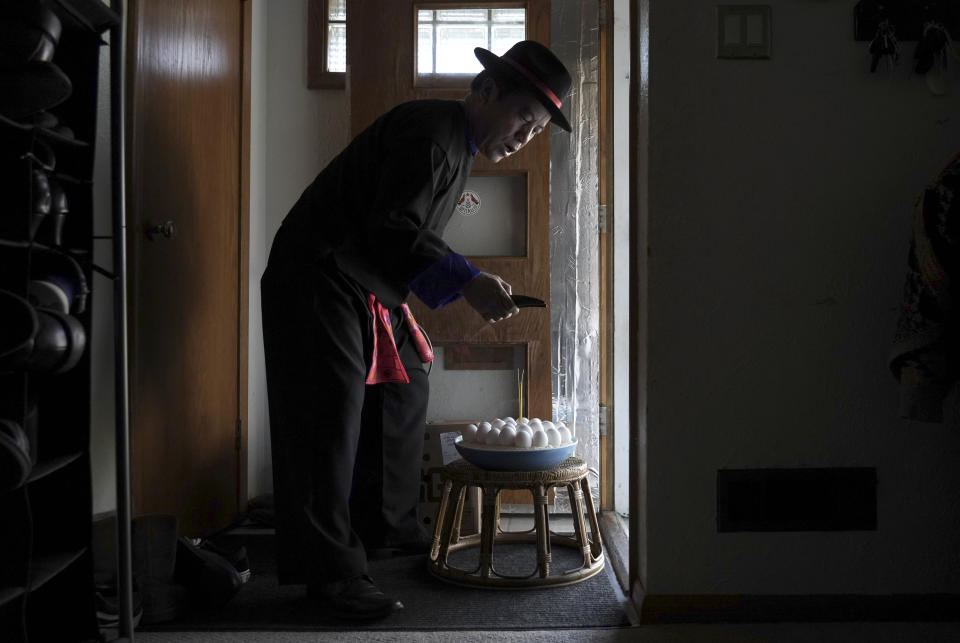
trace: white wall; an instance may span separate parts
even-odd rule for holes
[[[266,174],[267,126],[266,122],[268,90],[266,69],[267,55],[268,3],[264,0],[255,0],[251,6],[252,22],[251,29],[250,184],[249,309],[248,332],[248,496],[253,497],[268,490],[272,485],[269,458],[265,464],[263,454],[269,452],[268,425],[261,324],[259,279],[264,269],[269,248],[267,237]]]
[[[113,325],[113,283],[98,273],[93,275],[91,317],[91,337],[88,345],[91,352],[91,425],[90,445],[93,515],[115,510],[116,506],[115,468],[116,460],[114,435],[115,431]],[[94,236],[112,235],[112,220],[110,108],[110,47],[102,47],[100,53],[97,112],[97,138],[95,150],[93,200],[94,206]],[[112,241],[108,239],[94,239],[94,262],[111,271],[113,262]],[[102,36],[109,41],[109,31]]]
[[[251,199],[250,332],[248,466],[248,495],[252,497],[272,491],[272,477],[260,315],[259,282],[273,237],[283,218],[308,184],[349,141],[349,114],[345,90],[308,90],[306,86],[306,46],[307,0],[254,0],[252,102]]]
[[[903,66],[891,76],[868,74],[867,43],[852,41],[852,1],[769,0],[773,13],[773,59],[765,62],[715,59],[715,2],[672,0],[650,2],[649,406],[647,419],[648,591],[655,594],[960,592],[960,465],[960,439],[956,415],[944,426],[898,420],[898,391],[886,361],[895,326],[903,283],[912,205],[919,190],[960,146],[960,77],[954,76],[954,96],[937,99]],[[721,468],[870,466],[879,469],[879,529],[874,532],[717,534],[715,472]],[[915,44],[908,43],[904,52],[908,63]]]

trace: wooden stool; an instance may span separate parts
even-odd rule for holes
[[[436,520],[433,542],[428,563],[431,572],[442,579],[461,584],[497,588],[535,588],[573,584],[591,577],[603,569],[604,559],[597,517],[587,478],[588,469],[584,461],[576,457],[570,457],[552,470],[525,472],[493,471],[478,468],[461,459],[446,466],[443,474],[444,490]],[[529,489],[533,495],[535,528],[528,532],[502,532],[499,527],[499,492],[503,489]],[[493,548],[495,543],[536,543],[537,566],[529,576],[512,576],[498,573],[493,567]],[[548,493],[551,488],[564,486],[568,489],[575,531],[573,538],[550,531],[547,507]],[[483,498],[481,532],[471,536],[460,536],[465,492],[470,487],[481,488]],[[582,551],[583,561],[580,567],[551,575],[551,545],[568,547]],[[451,566],[448,561],[448,553],[480,544],[479,564],[476,570],[469,571]],[[590,538],[586,532],[585,511],[590,527]]]

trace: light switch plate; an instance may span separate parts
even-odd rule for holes
[[[772,12],[770,5],[717,5],[718,22],[717,41],[717,57],[739,59],[769,59],[771,55],[772,30],[771,23]]]

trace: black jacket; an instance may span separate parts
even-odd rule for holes
[[[461,101],[441,100],[421,100],[401,104],[379,118],[355,138],[309,185],[283,222],[286,243],[297,247],[289,249],[313,258],[332,256],[339,267],[391,309],[407,299],[410,280],[452,251],[441,238],[475,160],[468,141],[465,112]]]

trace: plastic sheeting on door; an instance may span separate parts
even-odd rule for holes
[[[600,442],[599,437],[599,280],[598,193],[598,3],[579,0],[553,0],[551,13],[552,49],[565,64],[573,79],[571,91],[564,101],[564,111],[572,127],[570,135],[558,127],[551,128],[551,270],[552,386],[554,420],[564,421],[574,429],[579,440],[578,455],[584,459],[591,470],[590,483],[595,499],[599,499]],[[554,511],[568,510],[568,499],[560,492]]]

